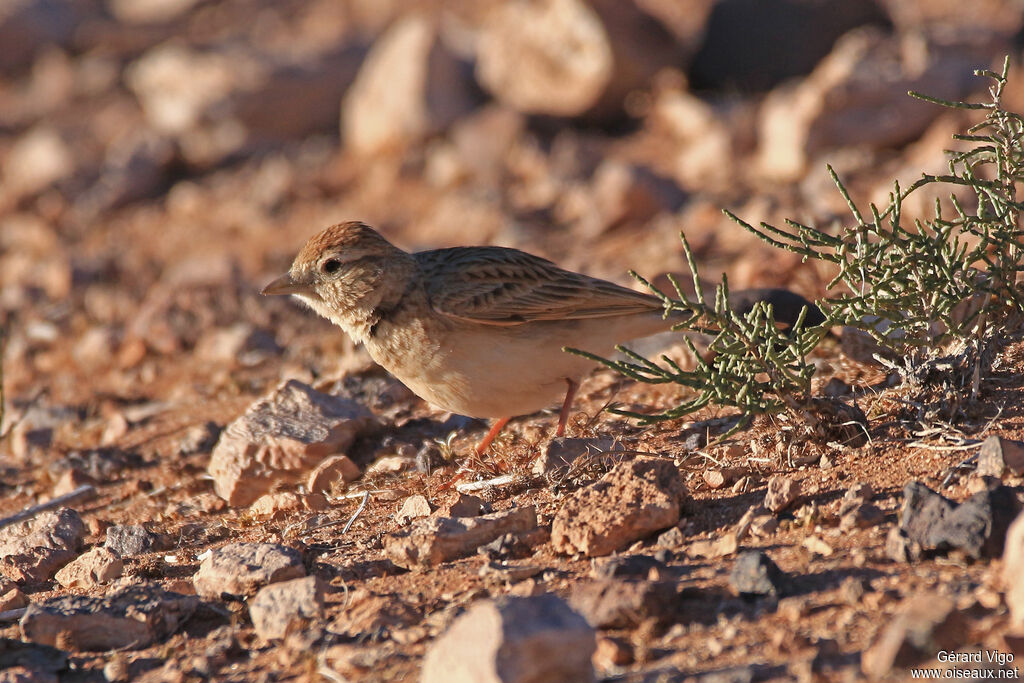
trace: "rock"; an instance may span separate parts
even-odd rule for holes
[[[1024,625],[1024,513],[1021,513],[1009,527],[1006,537],[1003,559],[1002,579],[1006,590],[1005,599],[1016,625]]]
[[[846,531],[868,528],[878,525],[884,520],[885,513],[870,501],[874,493],[869,483],[857,483],[845,493],[838,512],[840,519],[840,529]]]
[[[54,673],[47,671],[38,671],[19,666],[4,670],[0,670],[0,683],[58,683],[59,679]]]
[[[11,2],[0,4],[0,45],[4,46],[0,59],[0,70],[13,76],[15,72],[31,64],[43,47],[55,45],[66,45],[82,22],[88,18],[91,3],[78,3],[67,5],[50,0],[24,0],[17,2]]]
[[[415,457],[409,457],[401,455],[391,455],[378,458],[366,468],[365,473],[368,475],[391,474],[396,474],[414,467],[416,463]]]
[[[573,194],[567,194],[557,208],[557,216],[561,221],[576,223],[576,232],[584,238],[592,239],[610,230],[627,224],[643,225],[662,213],[674,213],[685,204],[687,196],[674,180],[665,177],[647,167],[614,160],[605,160],[599,165],[587,190],[573,200]]]
[[[379,595],[371,593],[364,589],[359,589],[351,593],[347,609],[332,621],[329,630],[355,638],[367,633],[382,634],[390,633],[405,628],[422,620],[424,615],[395,595]]]
[[[1024,475],[1024,442],[1016,441],[993,435],[988,437],[984,440],[978,453],[977,473],[982,476],[989,476],[1000,478],[1007,474],[1018,476]]]
[[[481,546],[509,533],[521,533],[537,528],[536,510],[530,505],[473,518],[447,518],[431,517],[416,520],[406,529],[387,535],[384,540],[384,550],[389,559],[397,565],[410,569],[426,568],[473,554]]]
[[[840,0],[831,0],[809,3],[798,0],[781,0],[767,6],[755,0],[722,0],[713,4],[701,35],[703,40],[688,70],[692,85],[696,90],[735,91],[764,91],[792,77],[808,74],[833,48],[833,44],[845,33],[864,24],[887,25],[888,19],[876,2],[847,3]],[[697,11],[707,13],[704,4],[699,3]],[[813,26],[814,30],[808,33],[807,26]]]
[[[973,559],[990,558],[1001,555],[1008,526],[1021,507],[1013,489],[1001,485],[975,494],[958,506],[915,480],[904,487],[904,501],[900,514],[899,532],[890,535],[894,553],[899,557],[902,553],[898,546],[903,538],[918,545],[924,553],[944,555],[953,550],[961,551]]]
[[[831,53],[819,63],[810,75],[796,84],[784,85],[769,94],[762,107],[759,123],[759,144],[756,163],[762,175],[778,180],[794,180],[803,176],[810,161],[826,150],[847,146],[870,147],[888,147],[899,146],[917,138],[942,111],[940,107],[908,97],[907,90],[913,90],[946,99],[958,100],[973,88],[972,70],[979,61],[988,62],[987,58],[968,49],[923,44],[919,36],[892,37],[880,31],[862,30],[848,34],[837,41]]]
[[[134,557],[159,550],[166,549],[168,545],[162,535],[151,532],[141,525],[116,525],[108,528],[106,534],[105,547],[114,553],[117,557],[124,558]]]
[[[0,637],[0,672],[17,667],[21,667],[34,672],[59,672],[67,668],[67,655],[59,649],[45,645],[26,642],[22,640]]]
[[[875,505],[870,503],[860,503],[841,515],[839,528],[843,531],[849,531],[855,529],[866,529],[879,525],[885,518],[885,513]]]
[[[596,648],[596,634],[586,621],[557,596],[548,594],[532,597],[479,601],[452,623],[448,630],[431,644],[425,656],[420,680],[424,683],[535,683],[563,681],[594,681],[594,673],[591,658]]]
[[[202,166],[215,164],[230,154],[263,148],[288,140],[336,130],[338,103],[354,79],[364,53],[362,45],[354,44],[333,52],[308,53],[301,60],[276,57],[265,51],[238,49],[193,49],[180,42],[168,41],[150,49],[125,70],[125,82],[138,99],[150,127],[160,134],[175,139],[182,155],[191,163]]]
[[[556,551],[567,554],[581,553],[591,557],[609,554],[653,533],[674,525],[679,521],[681,505],[689,498],[678,471],[671,461],[657,458],[637,458],[617,465],[599,481],[575,492],[567,498],[552,522],[552,543]]]
[[[413,520],[430,516],[432,510],[429,502],[424,495],[415,495],[406,498],[401,508],[395,515],[395,520],[399,525],[404,525]]]
[[[130,24],[149,24],[166,22],[181,16],[194,6],[198,0],[107,0],[106,6],[118,21]]]
[[[420,13],[411,13],[390,27],[375,43],[360,69],[357,78],[345,96],[342,106],[342,137],[347,147],[360,154],[371,154],[391,149],[399,149],[408,143],[443,130],[476,105],[469,65],[460,60],[440,39],[435,23]]]
[[[532,566],[512,565],[502,561],[489,561],[479,569],[478,576],[498,581],[507,584],[516,583],[535,576],[544,571],[544,567]]]
[[[908,536],[907,532],[897,526],[895,526],[889,529],[886,540],[885,549],[886,556],[896,562],[903,563],[907,563],[915,561],[921,557],[923,551],[919,543],[913,540]]]
[[[248,505],[275,486],[296,484],[325,457],[347,449],[358,435],[367,432],[376,425],[376,420],[365,408],[351,401],[323,394],[296,380],[290,380],[277,387],[274,392],[253,404],[247,411],[224,430],[212,454],[209,471],[214,480],[214,490],[232,506]]]
[[[737,593],[742,596],[783,596],[788,590],[788,577],[766,554],[760,551],[747,551],[740,554],[737,558],[730,576],[730,584]]]
[[[666,568],[665,564],[654,557],[643,555],[629,555],[625,556],[618,555],[605,558],[596,558],[592,560],[591,574],[595,579],[632,578],[646,579],[654,572],[664,572]]]
[[[210,451],[216,444],[222,430],[215,422],[209,421],[189,427],[178,442],[178,455],[188,455]]]
[[[116,591],[101,598],[71,595],[51,599],[30,605],[20,623],[21,633],[26,640],[47,645],[55,645],[75,651],[101,651],[119,649],[142,649],[161,641],[178,629],[183,622],[188,619],[199,604],[198,598],[166,591],[154,585],[135,585]]]
[[[794,479],[775,474],[769,479],[764,504],[771,512],[777,514],[791,507],[800,495],[800,482]]]
[[[986,3],[984,11],[965,13],[961,11],[961,6],[954,0],[883,0],[883,4],[897,32],[919,32],[930,37],[939,38],[952,35],[963,36],[970,40],[986,40],[995,45],[1015,34],[1021,29],[1024,18],[1016,7],[999,2]]]
[[[882,679],[894,668],[903,668],[928,661],[935,662],[936,652],[958,650],[968,639],[967,620],[956,608],[952,600],[945,596],[933,593],[920,595],[910,598],[899,612],[883,628],[873,644],[862,653],[861,668],[865,675],[873,679]]]
[[[658,536],[657,541],[657,545],[666,548],[674,548],[682,546],[686,539],[682,530],[678,526],[674,526],[669,529]]]
[[[852,387],[840,378],[836,377],[832,377],[821,389],[821,393],[826,396],[832,398],[838,398],[848,396],[852,391]]]
[[[748,528],[750,535],[755,538],[766,538],[772,535],[778,530],[779,522],[775,516],[768,514],[764,514],[753,517]]]
[[[749,469],[742,467],[731,467],[727,468],[720,468],[705,470],[702,475],[705,483],[710,489],[716,490],[730,486],[742,477],[749,473]]]
[[[78,513],[68,507],[57,510],[44,512],[31,519],[16,523],[0,529],[0,573],[20,583],[33,583],[47,581],[63,566],[76,557],[85,535],[85,527]]]
[[[254,598],[249,601],[249,610],[256,632],[265,640],[284,638],[289,632],[304,627],[312,620],[320,617],[323,609],[324,584],[316,575],[272,584],[261,588]]]
[[[257,365],[268,357],[279,354],[281,350],[274,339],[273,335],[265,330],[256,328],[248,323],[236,323],[226,327],[218,327],[204,333],[199,339],[194,350],[195,357],[214,364],[249,367]]]
[[[584,457],[617,458],[612,462],[618,462],[623,456],[615,456],[614,452],[621,452],[626,449],[619,441],[609,438],[581,438],[557,437],[549,441],[533,464],[532,473],[539,476],[564,474],[577,459]]]
[[[595,652],[592,658],[595,667],[600,671],[605,671],[618,667],[626,666],[632,663],[635,659],[633,648],[629,643],[619,638],[601,637],[597,640]]]
[[[57,480],[52,489],[51,493],[54,498],[68,494],[85,485],[95,485],[97,482],[94,478],[76,468],[72,467],[63,472]]]
[[[22,591],[15,585],[4,580],[0,581],[0,612],[22,608],[28,606],[28,599]]]
[[[933,539],[937,549],[941,550],[947,547],[960,549],[973,559],[992,558],[1002,555],[1008,527],[1022,507],[1013,489],[1001,485],[995,489],[982,491],[973,495],[950,512],[941,528],[942,533]]]
[[[668,582],[638,581],[625,581],[618,579],[606,579],[576,585],[570,594],[569,605],[586,619],[589,624],[597,629],[632,628],[649,619],[661,620],[667,616],[672,608],[676,593],[674,585]]]
[[[493,561],[502,560],[502,561],[526,557],[532,555],[535,547],[550,541],[550,533],[545,527],[538,527],[522,533],[507,533],[486,544],[479,547],[476,552]]]
[[[213,550],[202,562],[193,580],[197,593],[204,598],[219,599],[224,595],[235,596],[252,596],[263,586],[305,576],[306,572],[300,553],[292,548],[276,544],[256,543],[231,543]]]
[[[325,459],[312,470],[307,481],[307,489],[312,492],[330,493],[359,478],[362,474],[361,469],[346,455],[336,455]]]
[[[712,104],[678,88],[665,88],[656,93],[649,117],[653,130],[664,134],[675,147],[672,169],[674,178],[688,191],[701,190],[709,192],[723,191],[737,174],[736,162],[746,153],[744,149],[754,137],[754,109],[747,104],[717,102]]]
[[[813,554],[825,557],[830,557],[835,553],[834,548],[819,536],[813,534],[808,536],[801,542],[801,546],[809,551]]]
[[[91,588],[97,585],[109,583],[123,574],[123,563],[119,556],[106,547],[96,547],[66,565],[56,573],[55,577],[58,583],[67,588]]]
[[[321,493],[299,494],[292,492],[265,493],[248,508],[253,515],[261,518],[278,519],[283,519],[290,513],[302,511],[324,511],[330,507],[325,497]]]
[[[907,538],[917,543],[924,549],[933,549],[932,536],[941,533],[932,531],[941,526],[947,514],[955,507],[955,503],[936,493],[919,481],[911,481],[904,486],[903,495],[904,499],[899,515],[899,528],[905,533]]]
[[[607,120],[622,116],[627,93],[648,87],[651,78],[660,68],[677,65],[682,52],[679,44],[662,25],[631,2],[612,0],[544,0],[540,2],[497,3],[486,16],[477,43],[476,78],[498,101],[524,113],[574,117],[584,115],[589,118]]]
[[[436,514],[445,517],[476,517],[489,511],[489,506],[483,499],[475,495],[459,492],[456,499],[452,502],[440,507]]]
[[[3,194],[7,201],[12,203],[23,197],[32,195],[73,174],[75,170],[75,161],[71,148],[62,138],[57,130],[45,124],[40,124],[17,139],[7,154],[2,166]]]

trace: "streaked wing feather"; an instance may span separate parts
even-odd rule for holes
[[[564,270],[549,261],[518,250],[496,247],[461,247],[414,254],[420,265],[431,304],[438,313],[457,319],[492,325],[515,325],[533,321],[596,318],[657,311],[663,306],[656,297],[627,289],[613,283]]]

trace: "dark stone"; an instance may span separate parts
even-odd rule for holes
[[[62,646],[75,651],[102,651],[118,649],[144,649],[153,643],[162,641],[180,627],[192,614],[199,603],[199,598],[166,591],[155,585],[138,585],[119,590],[102,597],[68,595],[30,604],[20,623],[22,635],[26,640],[47,645],[60,642]]]
[[[918,543],[924,555],[943,555],[953,550],[960,550],[973,559],[998,557],[1002,553],[1007,528],[1022,507],[1014,490],[1002,485],[978,493],[958,506],[919,482],[913,481],[904,488],[904,503],[900,513],[900,534],[909,543]],[[917,559],[909,552],[910,559]]]
[[[109,528],[106,536],[105,547],[122,558],[134,557],[158,550],[165,549],[166,545],[161,535],[150,532],[141,525],[117,525]]]
[[[675,585],[671,582],[627,581],[612,578],[576,585],[569,598],[569,605],[586,618],[587,622],[596,628],[630,628],[650,619],[663,620],[676,599]]]
[[[872,1],[848,2],[841,0],[776,0],[770,3],[759,0],[723,0],[715,3],[708,20],[703,44],[693,59],[689,72],[691,85],[696,90],[711,89],[718,90],[765,91],[789,78],[810,73],[820,60],[830,52],[836,40],[851,29],[867,24],[889,26],[889,21],[882,9]]]
[[[627,578],[646,578],[652,568],[663,571],[667,568],[662,562],[653,557],[644,555],[631,555],[629,556],[617,556],[595,559],[592,564],[592,575],[598,579]]]
[[[933,534],[933,529],[941,525],[947,514],[955,507],[955,503],[933,491],[919,481],[911,481],[903,489],[904,501],[899,514],[900,526],[908,538],[919,543],[926,549],[934,546],[930,540]]]
[[[808,327],[818,326],[825,321],[825,317],[819,307],[801,295],[783,288],[755,288],[730,293],[729,302],[734,311],[741,316],[745,315],[751,311],[756,303],[764,301],[773,307],[773,314],[776,321],[790,327],[795,325],[803,308],[808,308],[803,324]]]
[[[534,552],[535,540],[531,534],[507,533],[478,548],[477,553],[492,561],[518,559],[531,556]]]
[[[730,585],[742,596],[783,596],[787,591],[788,577],[766,554],[760,551],[746,551],[737,558],[730,576]]]
[[[67,656],[65,652],[57,648],[46,645],[7,638],[0,638],[0,671],[19,666],[34,671],[61,671],[67,667]]]
[[[1020,509],[1020,504],[1013,490],[1005,486],[1000,486],[994,489],[979,492],[948,513],[942,524],[932,529],[933,534],[930,540],[937,550],[953,548],[962,550],[973,559],[994,558],[1002,555],[1007,529]]]

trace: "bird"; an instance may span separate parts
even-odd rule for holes
[[[298,253],[288,272],[263,287],[262,295],[292,295],[364,345],[372,358],[419,397],[442,410],[471,417],[496,420],[475,451],[482,456],[511,418],[533,413],[555,405],[564,392],[555,436],[563,436],[580,379],[595,366],[593,361],[564,351],[567,346],[607,357],[619,343],[671,329],[675,321],[658,297],[556,266],[553,262],[517,249],[494,246],[463,246],[407,253],[365,223],[353,220],[328,227],[312,237]]]

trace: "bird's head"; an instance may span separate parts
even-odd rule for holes
[[[263,288],[262,295],[294,295],[320,314],[353,333],[353,325],[370,315],[381,303],[401,295],[415,267],[415,262],[410,255],[393,245],[372,228],[361,222],[351,221],[329,227],[310,239],[295,258],[289,271]]]

